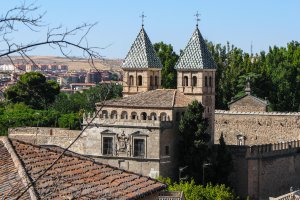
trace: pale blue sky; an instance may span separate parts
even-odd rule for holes
[[[61,24],[68,27],[72,27],[84,22],[98,22],[98,24],[88,36],[89,42],[94,46],[103,47],[110,46],[102,50],[101,54],[107,58],[124,58],[141,27],[141,20],[139,17],[143,11],[147,17],[145,19],[145,28],[152,42],[153,43],[162,41],[173,45],[176,52],[184,48],[195,28],[195,19],[193,15],[198,11],[201,15],[201,20],[199,26],[201,32],[204,38],[215,43],[219,43],[224,44],[228,41],[238,47],[242,48],[245,52],[250,52],[251,41],[253,41],[253,51],[258,52],[262,50],[268,50],[269,45],[285,46],[287,42],[294,40],[300,41],[300,0],[253,0],[249,1],[235,0],[188,0],[184,1],[158,0],[64,0],[37,0],[37,5],[40,5],[42,11],[47,11],[44,21],[51,26],[55,26]],[[33,35],[21,28],[17,37],[19,41],[28,41],[41,39],[46,35],[42,32]],[[1,6],[0,11],[3,13],[21,1],[15,0],[1,0]],[[48,48],[39,48],[32,53],[40,55],[57,54]]]

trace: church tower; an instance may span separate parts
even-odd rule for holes
[[[209,119],[211,134],[212,132],[212,138],[213,140],[214,124],[215,100],[215,79],[216,65],[200,32],[197,24],[196,28],[186,47],[183,52],[175,66],[175,68],[177,71],[177,89],[182,92],[186,95],[190,96],[195,99],[202,103],[205,108],[205,116]]]
[[[151,42],[142,24],[142,27],[137,37],[131,47],[122,65],[123,73],[124,71],[123,84],[123,95],[124,97],[142,92],[146,92],[147,91],[156,89],[161,88],[161,73],[162,65],[160,59],[156,55],[155,51]]]

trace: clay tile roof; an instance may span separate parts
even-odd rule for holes
[[[182,107],[186,107],[192,100],[191,98],[178,91],[175,89],[156,89],[158,90],[153,90],[136,94],[134,95],[130,95],[130,96],[117,99],[113,99],[105,102],[105,106],[124,107],[148,108],[165,108]],[[98,102],[96,105],[99,104]]]
[[[4,137],[1,137],[0,142],[0,199],[15,198],[20,194],[20,191],[24,190],[25,186],[22,181],[20,176],[19,176],[17,168],[8,149],[8,148],[5,144]],[[30,197],[29,192],[26,192],[23,197],[22,199],[30,199]],[[8,142],[7,138],[6,137],[6,142]]]
[[[84,156],[68,151],[42,178],[38,180],[34,188],[37,194],[40,199],[98,199],[102,198],[111,199],[136,199],[164,189],[167,186],[153,179],[97,162]],[[31,180],[35,180],[60,154],[63,150],[62,148],[56,147],[37,146],[16,140],[11,140],[12,144],[26,171]]]
[[[209,69],[216,69],[216,65],[213,59],[211,54],[208,49],[206,43],[197,27],[183,52],[175,66],[175,69],[180,70],[190,70]]]
[[[152,44],[144,28],[142,28],[133,44],[132,45],[122,65],[122,68],[162,68],[162,65],[160,60],[156,54]]]

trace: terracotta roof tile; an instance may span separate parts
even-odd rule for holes
[[[110,199],[136,199],[145,195],[164,189],[166,186],[156,180],[110,166],[99,163],[91,159],[72,152],[67,152],[42,178],[38,180],[35,186],[36,192],[40,199],[64,199],[68,198],[85,199],[98,199],[102,197]],[[63,149],[57,147],[53,148],[42,147],[29,144],[15,140],[12,140],[12,144],[16,152],[23,164],[30,178],[34,180],[59,156]]]
[[[178,91],[175,89],[156,89],[158,90],[153,90],[141,93],[118,99],[113,99],[105,102],[105,105],[109,106],[124,107],[153,108],[165,108],[182,107],[186,107],[192,100],[191,98]]]
[[[16,198],[19,194],[25,187],[18,173],[18,171],[8,150],[5,146],[2,140],[0,140],[0,192],[0,199],[4,199],[11,198],[11,199]],[[23,197],[22,199],[30,199],[30,197],[29,192],[26,192]]]

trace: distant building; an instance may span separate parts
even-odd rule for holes
[[[35,65],[30,64],[26,65],[26,72],[29,72],[40,71],[40,69],[38,65]]]
[[[85,83],[97,83],[101,82],[101,73],[96,71],[89,71],[91,72],[87,72],[85,79]]]
[[[96,84],[94,83],[71,83],[70,85],[70,89],[75,90],[89,89],[90,88],[96,86]]]

